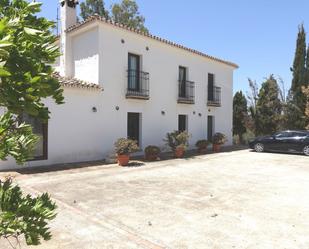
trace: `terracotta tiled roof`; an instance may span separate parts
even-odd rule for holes
[[[189,48],[159,37],[134,29],[120,23],[115,22],[109,19],[107,19],[96,14],[94,15],[89,17],[84,21],[78,23],[70,27],[65,31],[67,32],[71,32],[79,28],[84,26],[89,23],[95,21],[99,21],[118,27],[138,34],[164,43],[173,46],[187,51],[207,58],[236,68],[240,67],[237,64],[211,56],[199,51]]]
[[[71,87],[88,89],[99,90],[103,90],[103,88],[97,84],[93,83],[91,83],[74,78],[71,78],[60,76],[59,72],[54,72],[53,75],[53,77],[57,79],[62,86],[67,87]]]

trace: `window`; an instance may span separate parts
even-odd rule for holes
[[[275,137],[278,138],[284,138],[293,137],[293,133],[291,132],[279,132],[275,134]]]
[[[140,141],[140,114],[138,113],[128,113],[127,120],[127,137],[130,139],[137,141],[138,145]]]
[[[210,141],[211,143],[212,140],[214,128],[214,117],[212,116],[208,116],[207,121],[207,137],[208,141]]]
[[[33,133],[39,137],[39,140],[36,145],[33,157],[33,160],[47,160],[48,156],[48,125],[47,120],[45,124],[39,119],[26,114],[22,115],[21,121],[32,126],[32,129]]]
[[[187,73],[187,69],[185,67],[179,66],[179,81],[180,85],[179,94],[180,97],[184,97],[185,99],[186,95],[186,87]]]
[[[178,118],[178,131],[183,132],[183,131],[187,131],[188,130],[187,123],[187,115],[179,115]]]
[[[131,90],[139,91],[140,85],[140,56],[138,55],[133,54],[129,53],[128,56],[128,89]]]
[[[293,132],[293,137],[305,137],[308,135],[304,132]]]
[[[209,73],[208,76],[208,101],[214,101],[214,74]]]

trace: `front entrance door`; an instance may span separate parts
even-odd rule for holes
[[[187,131],[187,115],[179,115],[178,118],[178,131],[181,132]]]
[[[207,140],[210,142],[212,142],[213,133],[214,125],[214,117],[212,116],[208,116],[207,123]]]
[[[139,145],[140,139],[139,141],[140,137],[140,114],[138,113],[128,113],[127,122],[127,136],[129,139],[136,140]]]

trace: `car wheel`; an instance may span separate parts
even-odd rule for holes
[[[254,150],[257,152],[263,152],[264,150],[264,145],[261,143],[257,143],[256,145],[255,143]]]
[[[309,156],[309,145],[308,145],[304,147],[303,151],[304,155]]]

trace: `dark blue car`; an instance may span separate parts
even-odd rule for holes
[[[279,152],[302,153],[309,157],[309,131],[288,130],[284,131],[278,132],[270,136],[266,136],[258,137],[253,140],[249,142],[249,147],[257,152],[270,151]]]

